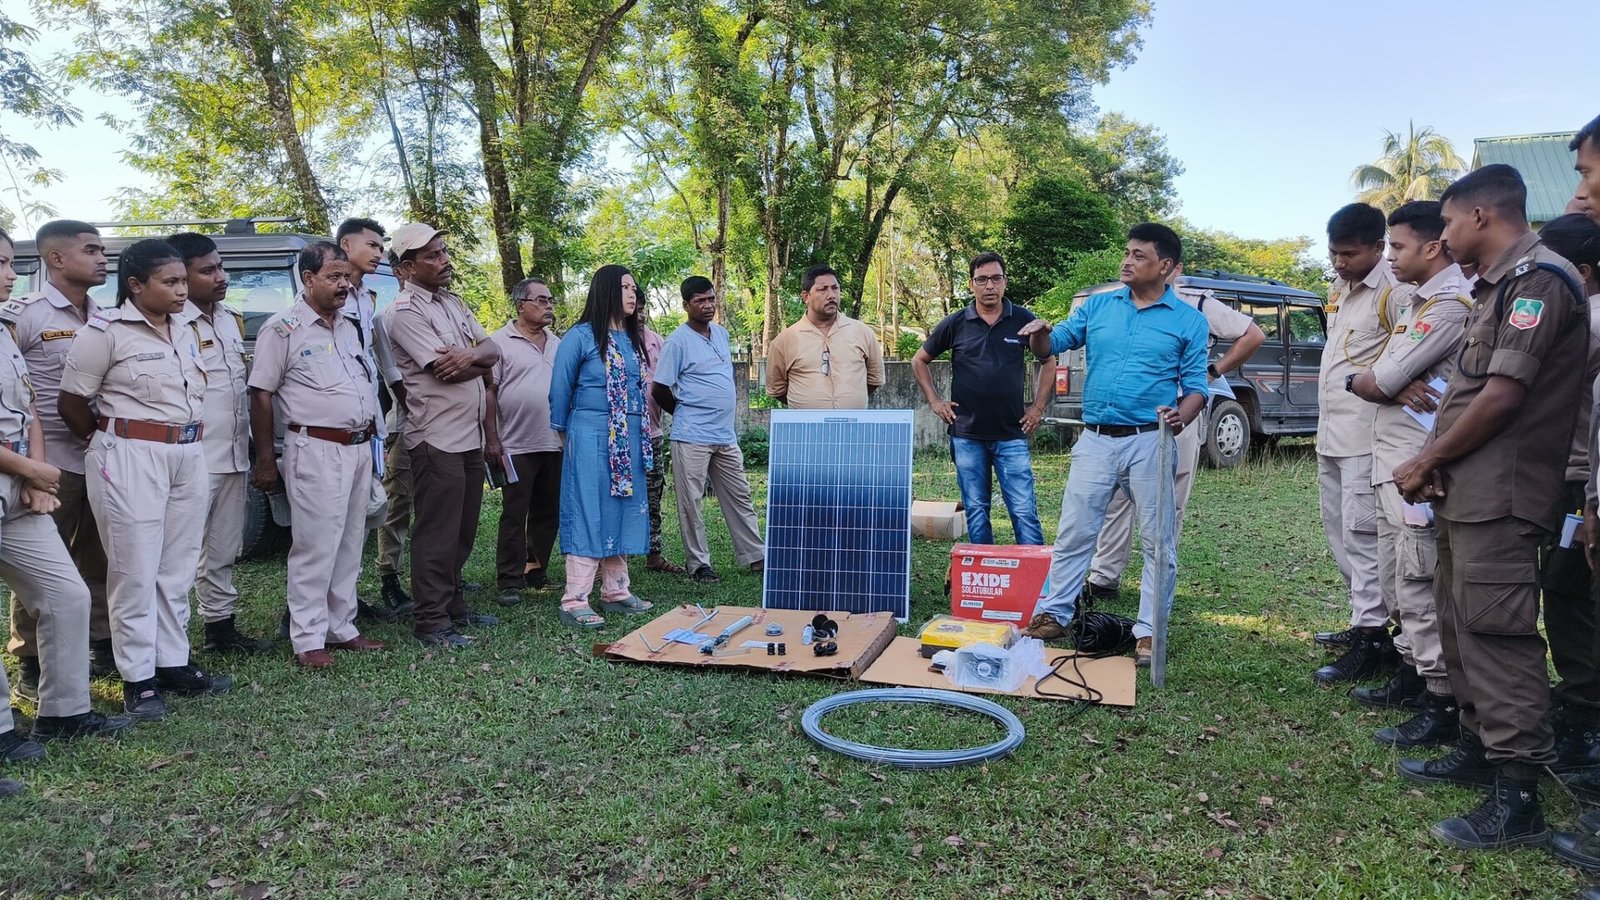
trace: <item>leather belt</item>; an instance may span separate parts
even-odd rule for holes
[[[288,430],[305,434],[310,437],[342,445],[355,445],[365,443],[375,435],[374,423],[370,422],[357,429],[346,429],[288,424]]]
[[[1148,423],[1139,425],[1096,425],[1092,424],[1086,425],[1087,428],[1105,437],[1127,437],[1132,435],[1154,431],[1159,427],[1158,423]]]
[[[107,417],[103,416],[98,419],[98,429],[120,437],[169,444],[188,444],[200,441],[203,431],[203,423],[190,423],[182,425]]]
[[[31,445],[27,439],[14,441],[6,440],[0,440],[0,446],[21,456],[27,456]]]

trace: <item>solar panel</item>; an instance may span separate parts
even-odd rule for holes
[[[767,608],[891,613],[901,620],[909,618],[913,412],[909,410],[774,410],[770,426],[767,537],[763,606]]]

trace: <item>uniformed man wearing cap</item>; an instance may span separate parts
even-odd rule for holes
[[[43,437],[25,362],[8,328],[0,328],[0,577],[16,593],[15,603],[26,604],[40,634],[37,715],[31,732],[34,742],[68,739],[87,734],[115,734],[132,724],[126,717],[107,717],[91,710],[88,659],[89,591],[73,567],[49,514],[57,505],[60,471],[45,460]],[[10,712],[0,709],[0,763],[42,754],[14,733]],[[12,265],[14,246],[6,232],[0,230],[0,302],[8,301],[15,275]],[[0,666],[0,691],[5,691],[4,672]]]
[[[387,331],[405,387],[407,429],[403,440],[411,456],[414,516],[413,535],[427,535],[427,541],[413,541],[411,574],[415,636],[424,643],[449,648],[469,646],[473,639],[457,630],[466,626],[498,624],[496,618],[467,609],[461,575],[477,534],[485,472],[485,422],[489,376],[501,352],[459,297],[446,289],[454,277],[444,231],[415,222],[399,228],[391,238],[391,252],[397,257],[404,286],[387,321]]]
[[[1229,348],[1209,366],[1208,375],[1213,383],[1242,366],[1265,342],[1265,334],[1252,318],[1215,297],[1212,292],[1179,285],[1177,280],[1183,269],[1179,265],[1169,280],[1180,300],[1200,311],[1206,319],[1211,345],[1219,341],[1231,341]],[[1107,509],[1105,525],[1101,532],[1084,591],[1088,599],[1120,593],[1120,580],[1130,558],[1133,534],[1134,506],[1126,491],[1118,490]],[[1206,432],[1207,413],[1203,412],[1194,424],[1181,432],[1176,438],[1177,458],[1174,495],[1177,529],[1174,537],[1181,539],[1183,520]]]
[[[1320,363],[1317,445],[1320,503],[1326,540],[1348,587],[1351,609],[1350,628],[1338,632],[1318,633],[1316,642],[1346,651],[1338,660],[1315,671],[1315,680],[1325,684],[1372,677],[1395,654],[1388,628],[1392,598],[1380,575],[1375,496],[1372,484],[1372,426],[1376,405],[1347,391],[1347,381],[1376,362],[1387,341],[1398,303],[1393,276],[1385,259],[1385,219],[1383,213],[1370,205],[1355,202],[1338,210],[1328,224],[1330,258],[1337,277],[1330,288],[1328,338]]]
[[[236,627],[236,609],[239,595],[234,583],[234,566],[242,549],[245,517],[249,422],[244,351],[244,322],[241,314],[223,305],[229,278],[214,240],[188,231],[174,235],[167,240],[182,256],[188,277],[189,293],[185,314],[198,342],[201,361],[206,370],[203,448],[209,479],[209,506],[195,591],[204,625],[205,652],[261,652],[271,648],[270,642],[243,634]]]
[[[59,220],[45,223],[35,235],[43,277],[36,290],[0,308],[0,321],[12,328],[34,386],[47,461],[62,472],[53,521],[91,595],[90,632],[90,658],[95,676],[113,675],[116,670],[106,600],[106,560],[86,490],[84,457],[88,443],[72,434],[57,412],[56,398],[66,354],[77,331],[99,308],[88,292],[106,281],[107,265],[103,240],[91,224],[70,220]],[[39,672],[36,624],[25,603],[12,602],[10,652],[19,658],[18,696],[37,701]]]
[[[1454,752],[1439,760],[1400,760],[1401,775],[1422,783],[1455,783],[1488,789],[1483,804],[1465,816],[1443,820],[1431,829],[1436,838],[1462,848],[1500,848],[1543,843],[1548,836],[1536,787],[1541,769],[1554,761],[1544,640],[1539,633],[1539,553],[1564,521],[1564,473],[1587,360],[1586,301],[1575,270],[1529,232],[1525,214],[1526,188],[1517,170],[1499,163],[1477,169],[1452,184],[1442,195],[1445,243],[1458,260],[1475,265],[1479,274],[1456,372],[1441,400],[1433,433],[1421,451],[1394,471],[1396,485],[1410,503],[1432,502],[1438,525],[1437,607],[1447,670],[1461,709],[1462,737]]]
[[[167,714],[163,692],[191,695],[222,693],[232,687],[231,679],[208,674],[190,663],[188,594],[194,583],[204,531],[209,486],[201,440],[206,378],[194,332],[185,315],[188,277],[178,252],[162,240],[142,240],[125,249],[118,258],[118,306],[91,317],[73,341],[62,376],[57,408],[76,436],[92,439],[86,460],[88,494],[108,557],[108,597],[117,665],[123,679],[125,710],[139,720],[160,720]]]
[[[373,364],[361,344],[358,328],[340,312],[350,295],[350,267],[345,253],[329,241],[307,244],[296,263],[303,287],[293,308],[272,317],[259,332],[250,380],[253,430],[257,457],[251,478],[258,489],[270,490],[279,482],[279,465],[273,454],[275,420],[284,426],[281,478],[291,511],[292,544],[287,572],[292,644],[296,660],[306,668],[323,669],[335,664],[329,650],[367,651],[383,649],[383,643],[360,635],[356,627],[356,586],[365,536],[377,411]]]
[[[1354,689],[1350,697],[1369,707],[1415,710],[1415,717],[1398,726],[1380,729],[1374,736],[1378,742],[1398,747],[1428,746],[1452,743],[1459,738],[1458,712],[1445,665],[1434,600],[1435,536],[1431,510],[1425,506],[1407,507],[1394,485],[1393,470],[1421,450],[1428,431],[1417,415],[1432,416],[1443,386],[1453,374],[1470,306],[1465,278],[1443,245],[1439,202],[1413,200],[1389,215],[1389,260],[1396,279],[1403,284],[1415,284],[1377,361],[1351,379],[1351,393],[1376,404],[1372,436],[1373,480],[1378,499],[1380,571],[1393,587],[1401,632],[1394,642],[1403,662],[1399,672],[1382,687]]]

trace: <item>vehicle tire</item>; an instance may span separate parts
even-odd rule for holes
[[[281,528],[274,522],[268,497],[254,486],[247,486],[241,559],[266,556],[274,550],[281,541]]]
[[[1224,399],[1218,402],[1210,410],[1204,444],[1204,459],[1213,468],[1226,469],[1238,466],[1247,457],[1252,441],[1252,431],[1248,413],[1237,401]]]

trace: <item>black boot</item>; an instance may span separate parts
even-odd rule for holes
[[[395,609],[385,605],[379,605],[375,606],[358,597],[357,602],[357,620],[365,622],[392,622],[400,618],[400,613]]]
[[[92,710],[78,715],[59,717],[37,717],[30,737],[42,743],[54,740],[72,740],[87,736],[116,736],[133,724],[129,716],[106,716]]]
[[[1392,640],[1384,627],[1358,629],[1349,650],[1333,663],[1315,670],[1314,677],[1317,682],[1325,685],[1341,682],[1366,680],[1377,674],[1385,664],[1389,655],[1393,653]]]
[[[1600,747],[1600,726],[1591,725],[1576,721],[1569,716],[1561,716],[1556,719],[1554,731],[1555,737],[1554,748],[1557,759],[1550,767],[1553,772],[1560,774],[1593,767],[1595,764],[1591,755]]]
[[[1397,764],[1397,772],[1408,780],[1422,784],[1454,784],[1472,787],[1489,787],[1494,784],[1496,770],[1488,761],[1481,741],[1476,734],[1464,729],[1454,751],[1442,758],[1429,760],[1415,759],[1400,759]]]
[[[39,659],[35,656],[18,657],[19,669],[19,675],[16,683],[12,687],[12,691],[15,696],[24,700],[37,704],[39,700],[39,684],[41,672]]]
[[[1361,705],[1376,709],[1420,709],[1423,705],[1423,696],[1426,692],[1426,681],[1412,666],[1404,665],[1382,686],[1377,688],[1358,687],[1351,690],[1349,696]]]
[[[1449,818],[1435,824],[1431,829],[1433,837],[1463,849],[1507,849],[1523,846],[1545,844],[1549,836],[1537,790],[1537,770],[1521,772],[1515,778],[1508,770],[1513,764],[1509,764],[1498,771],[1494,785],[1479,806],[1462,817]]]
[[[1427,746],[1442,746],[1457,743],[1460,738],[1459,711],[1453,696],[1435,694],[1424,691],[1423,707],[1413,718],[1397,726],[1386,727],[1377,731],[1372,737],[1381,744],[1399,748]]]
[[[1314,644],[1336,650],[1343,650],[1349,648],[1357,635],[1358,629],[1353,627],[1338,631],[1318,632],[1313,634]]]
[[[206,653],[228,652],[233,651],[251,653],[263,652],[272,649],[272,643],[266,640],[253,638],[238,631],[235,616],[230,616],[218,621],[204,623],[205,640],[202,649]]]
[[[1572,832],[1556,832],[1551,835],[1549,849],[1553,855],[1565,862],[1590,872],[1600,872],[1600,836],[1591,831],[1576,831]]]
[[[229,677],[209,674],[192,664],[176,667],[156,667],[156,680],[161,691],[182,696],[197,696],[223,694],[232,688],[234,682]]]
[[[403,588],[397,573],[387,573],[382,576],[380,599],[382,605],[394,611],[397,616],[410,614],[414,608],[414,601]]]
[[[90,662],[92,678],[109,678],[118,676],[112,639],[107,638],[90,641]]]

